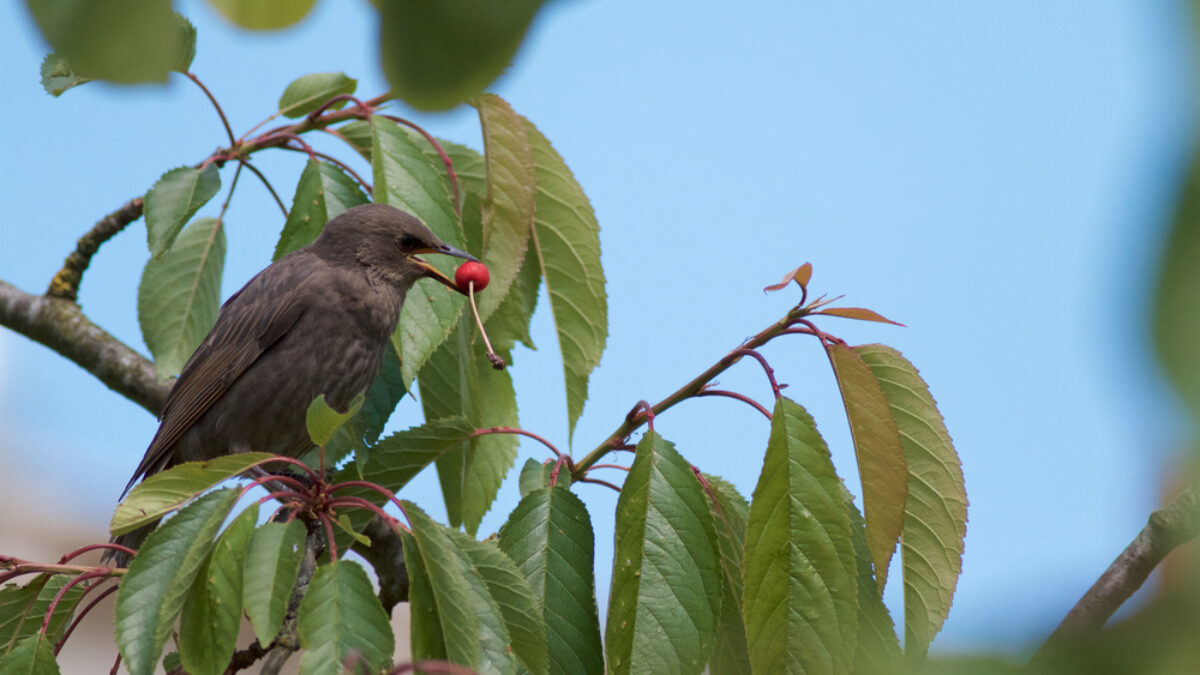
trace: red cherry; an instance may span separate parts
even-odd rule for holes
[[[455,282],[458,288],[464,293],[468,291],[470,282],[474,282],[474,290],[477,292],[482,290],[488,285],[490,278],[488,269],[483,263],[468,261],[457,268],[455,275]]]

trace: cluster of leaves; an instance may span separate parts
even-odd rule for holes
[[[461,298],[422,281],[409,295],[381,373],[360,403],[341,415],[316,402],[308,418],[320,467],[354,454],[330,480],[314,472],[309,486],[284,475],[262,480],[288,508],[260,526],[257,505],[244,510],[222,528],[244,490],[212,487],[255,466],[275,467],[279,459],[249,454],[171,469],[143,482],[114,514],[113,533],[122,533],[175,512],[143,545],[119,584],[116,638],[131,673],[150,673],[174,632],[178,649],[166,664],[194,673],[221,673],[235,656],[237,627],[247,614],[263,651],[273,644],[303,648],[302,673],[337,672],[352,658],[378,669],[389,663],[395,641],[363,567],[340,554],[382,542],[364,534],[376,516],[403,542],[414,659],[450,661],[479,671],[528,672],[869,672],[889,669],[904,657],[881,595],[892,555],[900,545],[905,593],[905,651],[919,659],[947,616],[960,569],[967,503],[957,457],[928,388],[908,360],[883,345],[850,347],[811,323],[817,314],[880,321],[871,311],[802,301],[785,316],[665,402],[633,411],[617,433],[578,463],[562,454],[554,464],[527,463],[520,473],[522,499],[496,537],[477,542],[478,526],[515,462],[518,425],[515,391],[509,374],[489,367]],[[139,317],[160,378],[174,376],[212,325],[218,312],[228,197],[215,216],[195,217],[221,190],[221,170],[236,162],[230,195],[253,154],[272,148],[301,149],[309,156],[275,250],[276,259],[311,242],[331,218],[370,199],[412,212],[449,244],[474,252],[490,267],[492,280],[478,310],[498,350],[509,362],[517,342],[532,346],[528,324],[544,284],[561,348],[571,434],[587,398],[587,381],[605,347],[607,314],[597,223],[587,198],[560,156],[535,127],[494,94],[473,97],[483,133],[483,152],[438,139],[378,110],[385,99],[357,100],[354,80],[336,73],[304,76],[285,89],[276,114],[298,121],[251,136],[249,132],[198,164],[167,171],[144,197],[149,260],[138,293]],[[829,355],[851,425],[863,487],[860,514],[809,414],[777,391],[761,476],[750,500],[719,477],[702,473],[653,428],[653,417],[683,399],[708,394],[715,375],[777,336],[797,332],[816,336]],[[0,591],[0,668],[55,673],[54,657],[81,597],[122,572],[97,568],[62,584],[52,575]],[[621,449],[636,452],[618,501],[611,595],[603,639],[595,601],[592,517],[573,491],[600,459]],[[430,463],[437,467],[450,522],[443,526],[394,495]],[[300,135],[319,130],[334,134],[371,164],[370,184],[344,162],[311,149]],[[414,385],[419,387],[426,423],[380,439],[390,412]],[[62,73],[89,73],[72,53],[48,59]],[[807,295],[811,266],[788,275]],[[47,91],[62,93],[64,79],[45,77]],[[627,440],[643,423],[650,429],[634,447]],[[401,522],[380,509],[390,501],[404,514]]]
[[[392,0],[376,3],[379,13],[380,58],[394,95],[419,109],[444,110],[475,98],[502,73],[513,57],[544,0],[513,0],[498,3],[487,0],[444,0],[434,3],[418,0]],[[25,0],[35,20],[54,52],[43,65],[43,77],[53,80],[52,94],[85,80],[100,79],[121,83],[164,82],[171,71],[186,71],[195,53],[195,30],[185,18],[172,11],[172,0],[147,0],[135,3],[111,3],[95,1]],[[278,30],[295,24],[307,16],[317,0],[208,0],[227,20],[250,30]]]

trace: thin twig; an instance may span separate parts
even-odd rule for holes
[[[769,381],[773,393],[776,400],[780,399],[781,393],[781,389],[774,376],[774,371],[762,354],[752,349],[744,348],[734,349],[732,353],[753,357],[762,367]]]
[[[91,602],[78,612],[65,632],[63,636],[55,645],[55,654],[57,655],[65,644],[76,628],[93,608],[120,588],[116,584],[106,589],[91,600]]]
[[[1193,485],[1163,508],[1152,513],[1147,523],[1132,542],[1114,561],[1071,610],[1035,655],[1031,663],[1035,663],[1058,649],[1082,637],[1097,633],[1122,604],[1138,590],[1165,556],[1176,548],[1200,535],[1200,482]]]
[[[307,146],[303,149],[293,147],[286,145],[281,145],[277,148],[297,152],[304,152],[313,157],[317,157],[337,166],[352,176],[355,180],[364,190],[368,195],[373,195],[373,186],[364,179],[348,165],[332,156],[315,150]]]

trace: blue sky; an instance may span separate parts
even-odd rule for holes
[[[988,648],[1020,653],[1040,641],[1142,525],[1186,430],[1149,353],[1146,329],[1153,268],[1193,137],[1195,102],[1187,2],[1089,2],[923,2],[851,8],[851,3],[762,3],[734,12],[726,2],[553,2],[539,17],[509,72],[493,88],[549,136],[589,194],[599,218],[610,305],[609,343],[573,442],[578,455],[605,438],[638,399],[659,400],[784,312],[797,298],[760,290],[803,261],[814,263],[813,290],[842,295],[908,325],[905,329],[831,319],[823,327],[853,343],[884,341],[903,352],[923,371],[962,457],[971,506],[963,574],[954,608],[934,651]],[[120,88],[90,83],[55,100],[41,91],[37,71],[45,50],[18,2],[0,3],[0,145],[6,160],[0,167],[0,279],[40,292],[79,236],[103,215],[143,192],[167,169],[201,159],[224,142],[220,124],[200,92],[182,77],[163,87]],[[6,481],[51,476],[73,494],[63,508],[102,535],[111,507],[156,428],[154,419],[47,349],[0,331],[0,468]],[[239,134],[271,112],[288,81],[303,73],[341,70],[360,79],[360,95],[383,93],[370,4],[323,1],[301,25],[284,33],[252,35],[228,26],[202,2],[177,3],[200,29],[195,71],[215,92]],[[769,430],[757,412],[731,401],[705,398],[669,411],[655,425],[690,461],[752,492]],[[141,222],[105,246],[83,280],[82,307],[102,326],[144,352],[136,320],[136,285],[148,254]],[[857,481],[848,432],[827,360],[814,341],[797,337],[764,350],[790,394],[813,412],[852,491]],[[566,445],[565,404],[551,317],[543,310],[535,317],[537,352],[518,352],[514,369],[523,426]],[[261,186],[246,177],[227,216],[229,251],[222,294],[228,296],[268,262],[283,219]],[[601,487],[582,487],[597,533],[598,589],[607,595],[614,496]],[[479,147],[479,131],[472,111],[412,116],[438,135]],[[280,151],[255,160],[288,200],[304,156]],[[722,385],[767,401],[769,392],[758,368],[747,362],[722,376]],[[481,531],[498,528],[518,497],[514,473]],[[408,496],[439,515],[435,478],[420,479]],[[409,402],[392,419],[397,428],[416,422],[419,408]],[[537,445],[522,445],[522,457],[545,458]],[[887,597],[899,617],[898,582]]]

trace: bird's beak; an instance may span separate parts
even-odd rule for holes
[[[424,270],[425,276],[432,278],[454,290],[462,293],[453,280],[429,263],[417,257],[416,254],[433,253],[442,254],[460,258],[475,262],[479,262],[477,258],[466,252],[447,244],[442,244],[439,246],[415,250],[409,255],[409,259]]]

